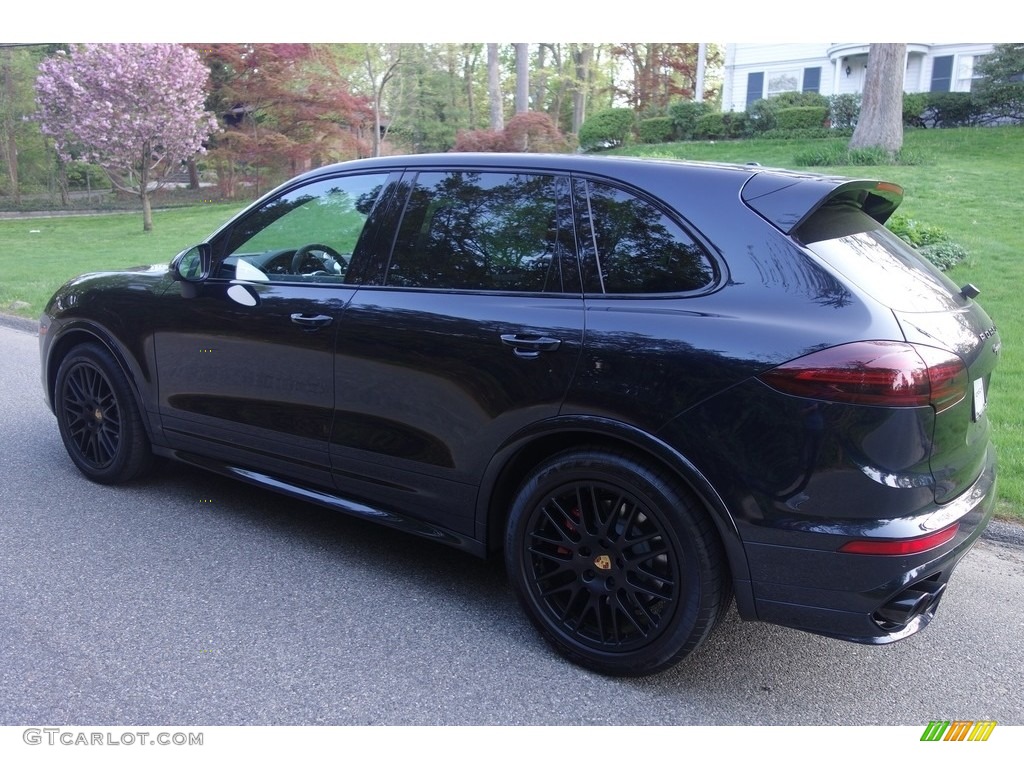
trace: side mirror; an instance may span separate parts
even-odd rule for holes
[[[212,268],[212,255],[210,246],[204,243],[192,247],[178,254],[172,262],[171,267],[174,279],[182,283],[182,296],[186,298],[195,298],[199,292],[199,286],[209,278]]]
[[[210,246],[204,243],[192,247],[182,252],[176,256],[171,265],[175,280],[193,283],[201,283],[209,278],[212,266],[212,259]]]

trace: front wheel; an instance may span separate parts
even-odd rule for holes
[[[97,344],[86,344],[72,350],[61,363],[57,374],[54,404],[61,436],[68,454],[82,473],[95,482],[112,484],[125,482],[139,476],[149,467],[152,457],[150,446],[134,397],[127,380],[116,361],[106,349]]]
[[[518,597],[533,622],[556,649],[572,661],[605,674],[638,676],[658,672],[680,661],[707,638],[732,599],[723,551],[712,522],[697,500],[668,473],[648,466],[627,454],[595,449],[570,451],[554,456],[537,468],[519,489],[510,511],[505,543],[508,574]]]

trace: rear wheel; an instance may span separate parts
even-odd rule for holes
[[[61,437],[72,460],[83,474],[96,482],[112,484],[125,482],[142,474],[150,465],[152,458],[149,442],[132,392],[122,371],[109,352],[98,344],[86,344],[73,349],[62,362],[58,370],[54,401]]]
[[[628,454],[596,449],[564,452],[543,463],[522,485],[512,505],[505,541],[508,575],[529,616],[555,648],[572,661],[608,675],[638,675],[654,673],[673,665],[695,649],[707,638],[732,599],[722,549],[712,522],[695,498],[666,472],[648,467]]]

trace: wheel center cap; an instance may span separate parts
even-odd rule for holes
[[[596,557],[593,562],[595,567],[601,570],[610,570],[612,566],[612,562],[610,556],[606,554],[603,554]]]
[[[103,412],[101,408],[97,407],[93,412],[93,416],[96,422],[101,422],[103,419]]]

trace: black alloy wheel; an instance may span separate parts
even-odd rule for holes
[[[103,483],[121,483],[137,477],[147,469],[151,461],[150,445],[132,393],[122,371],[108,351],[97,344],[88,344],[73,349],[62,362],[57,375],[55,395],[55,409],[62,439],[70,457],[82,473],[92,480]]]
[[[711,521],[695,499],[667,473],[645,466],[628,455],[600,450],[561,453],[538,468],[519,491],[510,514],[506,550],[510,578],[524,607],[548,640],[568,659],[606,674],[625,675],[651,674],[675,664],[705,641],[732,598],[721,546]]]

